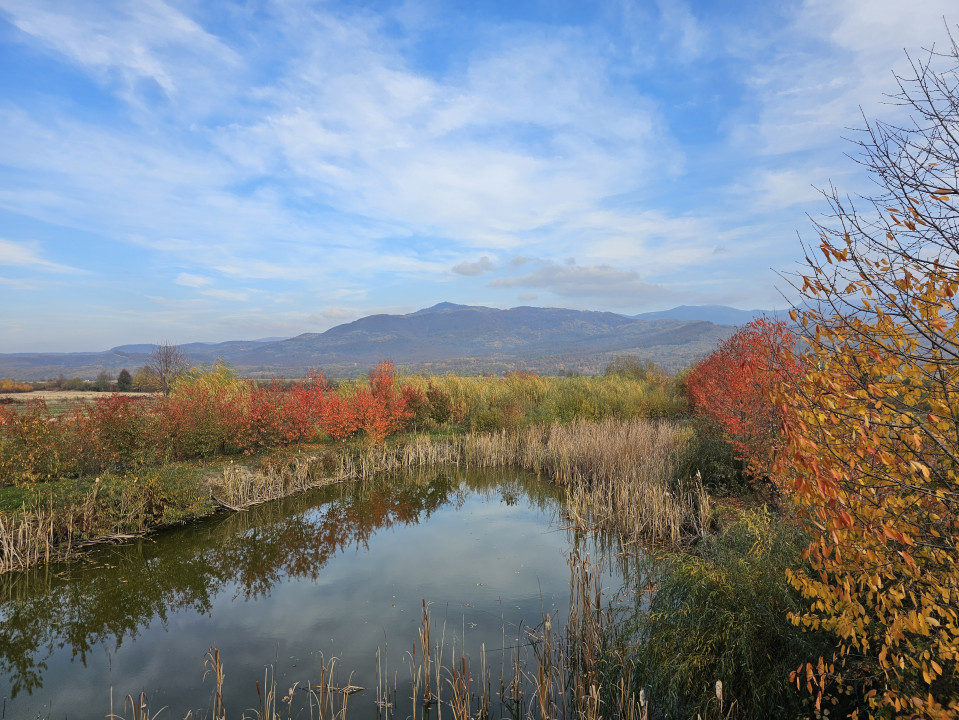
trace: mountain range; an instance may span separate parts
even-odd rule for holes
[[[412,371],[480,373],[525,370],[546,373],[578,372],[587,374],[601,372],[612,358],[625,354],[652,361],[669,369],[678,369],[698,359],[735,330],[733,326],[745,323],[765,311],[744,311],[722,306],[685,306],[631,317],[615,313],[526,306],[504,309],[443,303],[405,315],[374,314],[320,333],[305,333],[292,338],[184,344],[180,346],[193,363],[210,363],[223,358],[241,374],[253,377],[300,377],[310,368],[322,368],[331,378],[361,374],[384,358]],[[102,371],[116,374],[121,368],[133,369],[146,363],[154,346],[149,344],[122,345],[100,353],[0,354],[0,376],[23,381],[48,379],[59,376],[92,378]]]

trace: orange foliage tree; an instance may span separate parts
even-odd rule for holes
[[[955,300],[959,287],[959,215],[952,201],[959,192],[959,101],[958,47],[953,43],[947,73],[933,70],[939,55],[912,65],[914,74],[901,81],[897,101],[909,107],[913,119],[908,127],[868,122],[858,142],[860,159],[883,189],[876,197],[857,204],[832,190],[826,194],[834,212],[818,226],[817,248],[807,248],[807,268],[795,284],[805,298],[801,311],[794,311],[807,346],[802,355],[803,374],[780,394],[787,448],[776,471],[791,484],[793,499],[814,540],[807,549],[808,569],[791,573],[790,580],[810,602],[810,610],[793,618],[800,626],[834,633],[838,647],[833,657],[813,658],[792,675],[797,685],[813,692],[820,706],[851,690],[857,696],[851,713],[877,717],[959,718],[959,315]]]
[[[351,400],[356,417],[357,426],[374,442],[381,442],[385,437],[401,428],[409,413],[407,406],[407,395],[397,389],[395,378],[395,370],[392,362],[382,361],[369,374],[369,387],[360,389]]]
[[[792,356],[794,337],[784,323],[758,318],[741,328],[692,369],[685,381],[687,395],[695,413],[706,418],[717,426],[742,463],[744,474],[754,478],[769,477],[771,464],[780,444],[781,411],[772,398],[773,389],[795,374],[795,363]]]

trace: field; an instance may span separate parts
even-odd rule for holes
[[[46,403],[48,409],[51,413],[58,414],[68,411],[79,405],[91,405],[101,398],[108,397],[110,393],[91,391],[54,390],[37,390],[32,392],[0,393],[0,405],[11,407],[21,407],[31,402],[41,400]],[[121,396],[148,397],[150,393],[116,393]]]

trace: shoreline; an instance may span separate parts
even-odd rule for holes
[[[554,424],[488,433],[469,432],[445,435],[405,434],[376,445],[360,442],[276,448],[246,459],[221,457],[214,463],[174,463],[91,479],[65,480],[20,490],[33,500],[20,511],[0,511],[0,572],[13,572],[50,562],[71,560],[85,549],[147,535],[223,512],[241,512],[250,507],[327,485],[363,479],[384,472],[427,467],[523,467],[567,488],[571,510],[585,522],[648,540],[679,542],[702,535],[711,524],[711,502],[700,478],[683,477],[691,433],[677,421],[638,419],[626,421],[578,422],[566,425]]]

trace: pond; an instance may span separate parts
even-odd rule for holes
[[[412,666],[417,663],[424,599],[429,605],[432,641],[476,657],[484,646],[490,664],[499,668],[507,649],[523,643],[524,629],[538,625],[546,613],[559,628],[569,612],[570,581],[569,554],[576,549],[609,559],[616,552],[607,538],[570,528],[563,515],[563,491],[520,471],[467,471],[444,469],[326,488],[121,545],[99,548],[79,561],[0,576],[0,712],[3,718],[99,719],[109,713],[111,692],[118,716],[123,696],[146,692],[152,713],[166,706],[158,718],[211,717],[214,678],[204,675],[203,658],[211,647],[218,648],[225,672],[224,704],[231,719],[259,705],[256,685],[268,671],[282,696],[291,686],[317,682],[334,657],[336,684],[366,688],[349,697],[349,717],[377,717],[377,683],[398,685],[397,698],[408,698]],[[615,593],[622,584],[613,562],[602,563],[601,583]],[[410,714],[396,707],[400,719]]]

